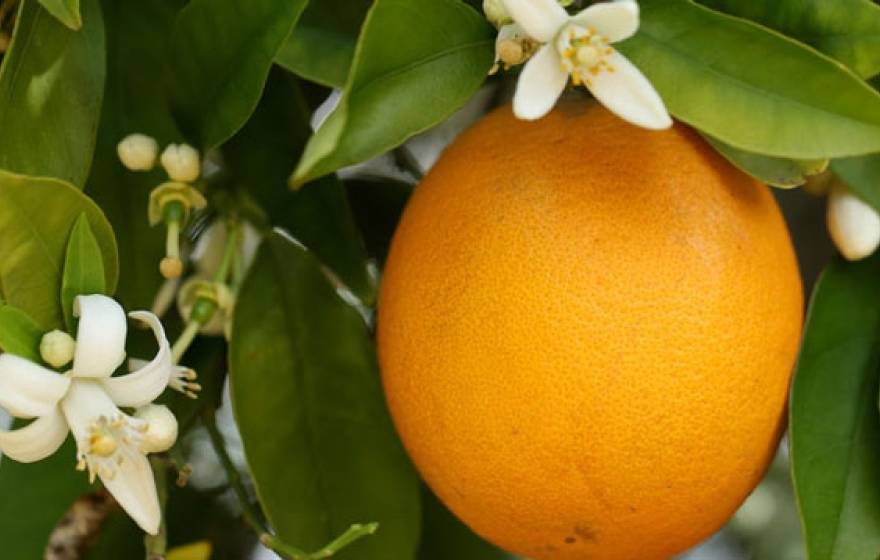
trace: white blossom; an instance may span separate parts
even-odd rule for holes
[[[835,182],[829,194],[827,204],[827,226],[831,237],[843,256],[849,260],[853,261],[862,259],[874,253],[880,243],[880,216],[875,209],[853,194],[841,183]]]
[[[128,169],[134,171],[150,171],[155,165],[158,152],[158,145],[155,139],[149,136],[143,134],[135,133],[127,136],[117,144],[117,154],[122,164]]]
[[[0,355],[0,406],[18,418],[35,420],[23,428],[0,433],[0,451],[10,458],[22,462],[35,462],[52,455],[71,432],[76,442],[78,469],[88,470],[91,481],[98,477],[121,506],[147,533],[156,534],[160,524],[160,512],[154,478],[142,444],[150,429],[148,421],[124,414],[119,407],[146,407],[164,391],[175,376],[171,350],[162,325],[156,316],[146,311],[131,312],[128,316],[151,327],[158,344],[158,351],[154,358],[132,373],[119,376],[112,375],[125,359],[126,315],[117,302],[103,295],[80,295],[74,301],[74,315],[79,317],[77,337],[70,371],[60,374],[21,357],[8,353]]]
[[[171,180],[179,182],[188,183],[194,182],[200,176],[201,170],[201,165],[199,153],[195,148],[186,144],[169,144],[162,153],[160,160],[163,167]]]
[[[599,102],[628,122],[650,129],[662,129],[670,127],[672,122],[662,100],[651,84],[638,69],[611,45],[633,36],[639,27],[639,8],[635,0],[622,0],[593,4],[572,17],[554,0],[503,0],[504,5],[515,23],[533,39],[543,44],[525,65],[519,78],[513,102],[515,114],[521,119],[532,120],[541,118],[551,110],[568,83],[570,77],[574,85],[584,85]]]

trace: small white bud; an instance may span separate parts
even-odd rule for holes
[[[174,181],[189,183],[195,181],[200,176],[201,168],[199,153],[195,148],[186,144],[169,144],[161,154],[161,163],[170,178]]]
[[[58,330],[54,330],[47,333],[42,337],[39,348],[42,359],[54,368],[59,368],[64,366],[71,362],[73,358],[76,344],[74,340],[68,333]]]
[[[142,450],[146,453],[158,453],[166,451],[172,447],[178,438],[178,422],[169,408],[164,405],[150,404],[138,409],[134,414],[135,418],[143,420],[148,424],[141,443]]]
[[[853,261],[864,258],[872,254],[880,244],[880,216],[874,209],[852,193],[841,183],[837,182],[832,186],[827,203],[827,226],[830,234],[835,244],[846,259]]]
[[[155,139],[145,135],[136,133],[126,136],[117,146],[117,153],[120,160],[125,167],[133,171],[150,171],[155,165],[158,152],[158,145]]]
[[[512,20],[504,5],[502,0],[483,0],[483,10],[486,16],[487,20],[499,29],[506,24],[510,23]]]

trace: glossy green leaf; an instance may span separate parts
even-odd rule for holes
[[[852,72],[821,53],[759,25],[700,6],[689,0],[645,0],[640,3],[643,20],[637,35],[617,46],[649,77],[674,116],[731,146],[750,152],[778,157],[805,160],[860,155],[880,150],[880,95]]]
[[[411,136],[439,123],[465,103],[484,81],[494,59],[494,39],[492,29],[481,15],[459,0],[376,0],[364,23],[348,78],[339,104],[310,140],[290,182],[295,187],[348,165],[362,161],[395,147]]]
[[[292,72],[306,79],[331,87],[340,88],[344,86],[353,57],[361,25],[373,0],[321,0],[310,2],[297,25],[276,56],[276,62]]]
[[[204,149],[215,147],[233,135],[245,122],[257,104],[273,60],[304,9],[307,0],[192,0],[181,12],[171,37],[170,62],[172,70],[173,94],[172,99],[176,115],[185,133]]]
[[[114,292],[118,276],[118,261],[116,243],[112,229],[100,209],[87,197],[69,184],[56,179],[28,177],[0,171],[0,241],[0,295],[9,303],[22,309],[47,329],[62,328],[63,316],[59,300],[62,282],[62,269],[69,232],[80,215],[85,213],[101,249],[105,270],[105,285],[110,293]]]
[[[340,299],[313,257],[299,245],[277,232],[265,241],[238,297],[230,351],[230,371],[233,403],[249,465],[263,509],[280,538],[306,550],[316,550],[357,522],[380,522],[378,533],[358,541],[337,555],[342,559],[373,560],[411,560],[416,552],[420,528],[419,488],[417,479],[396,435],[385,407],[372,340],[359,313]]]
[[[512,560],[511,556],[483,540],[475,534],[452,514],[426,487],[423,492],[423,533],[418,556],[418,560]]]
[[[77,31],[70,30],[54,18],[34,0],[23,0],[10,47],[0,67],[0,128],[3,132],[3,140],[0,144],[0,168],[28,175],[57,177],[82,188],[92,161],[105,80],[105,47],[104,24],[98,0],[83,0],[83,27]]]
[[[730,146],[711,136],[703,134],[704,138],[725,158],[742,171],[768,185],[780,188],[791,188],[802,185],[806,182],[807,177],[824,171],[828,165],[828,160],[795,160],[762,155],[744,151]]]
[[[38,363],[42,360],[39,350],[40,343],[45,330],[22,310],[0,301],[0,350],[23,357]]]
[[[100,246],[93,233],[85,214],[81,214],[73,226],[67,245],[62,277],[61,296],[62,309],[68,332],[74,332],[73,304],[76,297],[82,294],[107,294],[103,259]]]
[[[880,256],[856,263],[835,260],[824,273],[816,287],[809,313],[801,352],[792,388],[790,408],[790,438],[793,475],[809,558],[827,560],[876,560],[880,551],[880,432],[877,403],[880,369],[880,300],[877,296],[877,283],[880,276]]]
[[[771,2],[732,0],[698,0],[703,4],[727,13],[752,20],[812,46],[845,64],[864,77],[870,77],[880,73],[880,7],[870,0],[779,0]]]
[[[0,502],[0,541],[2,545],[2,556],[11,560],[43,559],[49,536],[60,519],[76,499],[95,487],[89,485],[87,474],[76,470],[76,451],[73,438],[69,437],[63,446],[50,457],[39,462],[28,464],[19,463],[6,457],[0,458],[0,494],[3,498]],[[14,429],[26,425],[29,421],[19,421],[14,424]]]
[[[375,299],[376,287],[367,270],[365,249],[351,213],[344,189],[339,180],[332,176],[325,177],[295,192],[288,189],[286,183],[290,169],[296,164],[310,132],[307,108],[294,78],[279,70],[271,75],[260,104],[245,127],[223,147],[223,152],[229,173],[235,186],[250,193],[268,213],[273,226],[284,227],[336,273],[342,282],[364,301],[370,303]]]
[[[64,25],[73,30],[79,30],[82,26],[82,18],[80,12],[80,0],[39,0],[43,7]]]
[[[880,212],[880,154],[872,154],[865,156],[832,160],[830,167],[834,174],[862,199]]]
[[[97,156],[85,190],[105,212],[116,233],[120,251],[120,281],[117,296],[127,309],[149,309],[163,280],[158,271],[158,264],[164,253],[164,234],[161,228],[151,228],[147,221],[146,206],[150,191],[165,179],[164,172],[159,168],[150,173],[132,172],[123,167],[116,155],[116,144],[130,133],[139,132],[155,137],[161,146],[182,139],[171,115],[163,82],[167,54],[165,40],[171,29],[178,11],[184,4],[183,0],[164,0],[160,2],[133,2],[121,3],[115,0],[105,0],[103,6],[107,28],[107,92],[102,111],[96,151]]]

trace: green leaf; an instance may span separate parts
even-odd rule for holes
[[[645,0],[639,3],[642,9],[642,23],[636,36],[618,45],[621,51],[639,67],[658,90],[671,113],[679,119],[738,149],[765,155],[802,160],[814,160],[863,154],[880,150],[880,95],[853,73],[828,57],[778,33],[746,20],[719,13],[686,0]]]
[[[419,560],[505,560],[512,559],[510,555],[488,543],[476,535],[453,515],[428,489],[424,487],[423,494],[423,534],[418,556]]]
[[[0,301],[0,350],[23,357],[40,364],[42,360],[39,350],[39,346],[45,330],[22,310]]]
[[[105,270],[105,284],[110,294],[115,290],[118,274],[118,259],[114,233],[100,209],[87,197],[71,185],[56,179],[21,176],[0,170],[0,238],[0,295],[9,303],[22,309],[48,330],[63,327],[63,316],[59,300],[62,283],[62,266],[69,232],[80,215],[85,213],[101,249]]]
[[[459,0],[376,0],[364,23],[348,78],[339,104],[310,140],[290,183],[296,187],[345,166],[362,161],[395,147],[410,137],[439,123],[465,103],[484,81],[493,61],[494,54],[492,29],[481,15]]]
[[[39,0],[46,10],[67,27],[73,30],[79,30],[82,26],[82,18],[80,12],[80,0]]]
[[[793,188],[804,184],[808,176],[820,173],[828,167],[828,160],[795,160],[762,155],[744,151],[730,146],[707,134],[703,134],[704,138],[724,157],[739,169],[765,184],[780,188]]]
[[[22,0],[11,45],[0,67],[0,128],[3,132],[3,140],[0,144],[0,168],[27,175],[56,177],[82,188],[92,161],[105,78],[105,41],[102,14],[98,0],[84,0],[83,5],[83,27],[78,31],[69,30],[51,16],[34,0]]]
[[[834,174],[862,199],[880,212],[880,154],[872,154],[865,156],[832,160],[830,167]]]
[[[870,0],[836,0],[832,2],[821,0],[779,0],[772,2],[744,2],[740,0],[698,0],[703,4],[726,13],[752,20],[812,46],[848,66],[863,77],[870,77],[880,73],[880,7]]]
[[[115,0],[104,0],[103,7],[107,24],[107,93],[102,110],[96,151],[98,155],[85,189],[105,212],[116,233],[120,251],[120,281],[117,296],[126,309],[149,309],[162,282],[157,265],[164,254],[164,234],[161,228],[151,228],[147,221],[146,204],[151,190],[166,179],[161,168],[149,173],[135,173],[124,168],[116,156],[116,144],[130,133],[139,132],[155,137],[161,146],[182,139],[171,115],[163,82],[167,60],[166,39],[171,30],[178,11],[184,4],[183,0],[164,0],[160,2],[119,2]]]
[[[265,240],[238,298],[230,350],[230,374],[233,403],[247,458],[261,504],[274,529],[283,540],[306,550],[316,550],[357,522],[380,522],[380,529],[375,535],[358,541],[338,555],[343,559],[374,560],[405,560],[414,558],[420,531],[419,488],[417,478],[395,434],[384,403],[373,344],[358,312],[340,299],[315,260],[305,249],[277,232]]]
[[[43,558],[49,536],[58,522],[74,501],[90,489],[87,475],[76,470],[76,451],[73,439],[69,437],[65,444],[51,456],[39,462],[28,464],[19,463],[6,457],[0,459],[0,495],[4,496],[0,502],[0,539],[3,557],[12,560],[38,559]],[[17,421],[13,427],[19,429],[29,421]]]
[[[182,129],[204,149],[215,147],[233,135],[245,122],[257,104],[273,60],[304,9],[307,0],[193,0],[181,11],[171,38],[170,60],[173,82],[173,104]]]
[[[61,294],[62,309],[68,332],[74,332],[73,303],[75,298],[82,294],[107,294],[103,259],[100,246],[89,224],[88,219],[83,212],[75,222],[68,241],[63,271]]]
[[[223,147],[223,152],[234,186],[250,193],[267,212],[273,225],[285,228],[334,271],[341,281],[365,302],[372,303],[376,294],[376,285],[367,272],[366,257],[363,242],[355,225],[343,186],[335,177],[328,176],[294,193],[285,185],[290,169],[295,165],[310,132],[308,114],[302,94],[293,77],[279,70],[270,76],[261,102],[245,127]]]
[[[876,560],[880,551],[880,434],[880,420],[877,409],[880,326],[880,300],[877,296],[877,283],[880,278],[880,256],[856,263],[835,260],[824,273],[816,287],[809,313],[801,352],[792,388],[790,408],[790,438],[793,476],[809,557],[826,560]]]
[[[292,72],[306,79],[331,87],[340,88],[344,86],[354,54],[361,25],[373,0],[321,0],[310,2],[297,25],[282,46],[276,57],[276,62]]]

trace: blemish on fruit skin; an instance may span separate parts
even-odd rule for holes
[[[595,542],[597,539],[597,531],[588,524],[579,524],[574,527],[575,534],[585,540]]]
[[[577,541],[576,537],[570,536],[569,536],[565,538],[564,541],[567,544],[573,544]]]

